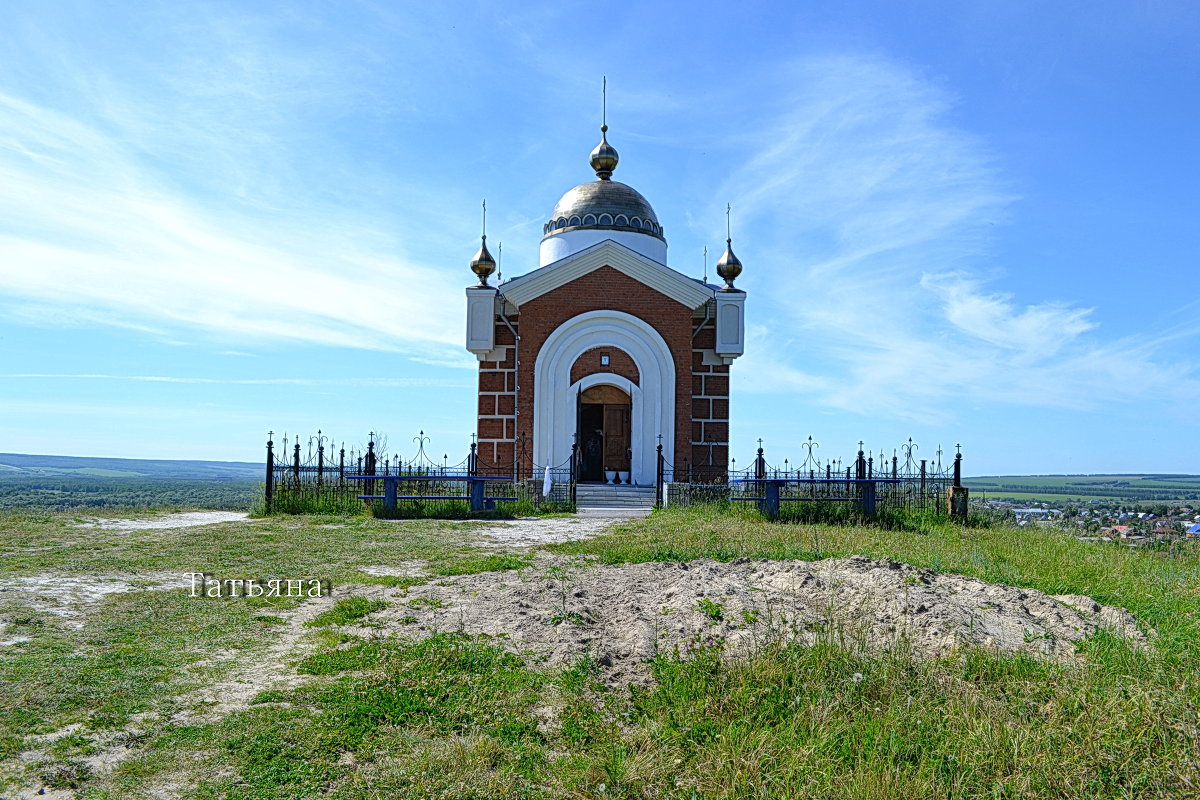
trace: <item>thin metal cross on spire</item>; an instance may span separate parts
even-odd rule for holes
[[[602,127],[605,131],[607,130],[606,119],[606,76],[603,76],[602,81]]]

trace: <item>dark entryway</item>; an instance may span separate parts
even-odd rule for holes
[[[581,448],[580,467],[580,480],[586,482],[608,482],[611,472],[623,473],[627,482],[630,468],[630,430],[631,404],[629,394],[615,387],[609,386],[596,386],[582,392],[579,399],[579,440]]]

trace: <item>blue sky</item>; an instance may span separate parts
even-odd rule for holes
[[[502,272],[512,277],[535,267],[541,226],[561,193],[592,177],[586,157],[598,138],[600,76],[608,75],[610,139],[622,156],[616,177],[644,193],[665,227],[671,267],[698,277],[722,246],[727,201],[748,293],[748,353],[733,368],[733,446],[741,462],[761,435],[774,459],[803,457],[799,443],[811,434],[825,457],[849,457],[859,439],[888,454],[911,435],[924,455],[962,441],[969,472],[1200,472],[1200,155],[1200,5],[1192,2],[768,2],[599,5],[592,3],[87,3],[9,3],[0,32],[0,451],[78,455],[258,460],[267,430],[330,434],[351,444],[380,429],[402,450],[423,429],[437,451],[462,452],[473,427],[475,361],[462,347],[467,264],[477,245],[480,199],[489,200],[489,245],[503,243]]]

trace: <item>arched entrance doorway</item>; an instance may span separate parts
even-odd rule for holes
[[[653,486],[656,473],[656,446],[660,433],[669,447],[674,440],[676,405],[676,372],[672,353],[660,334],[648,323],[630,314],[613,310],[600,310],[583,313],[564,322],[546,338],[534,361],[533,408],[534,465],[568,465],[578,426],[578,408],[582,393],[595,386],[619,387],[630,399],[630,483],[640,486]],[[582,354],[599,347],[614,347],[631,357],[640,378],[640,385],[621,375],[607,372],[585,375],[577,381],[571,381],[571,369]]]
[[[584,482],[611,482],[616,472],[617,482],[629,482],[631,455],[631,421],[632,401],[630,395],[619,388],[609,385],[595,385],[579,393],[578,426],[578,439],[581,447],[580,480]]]

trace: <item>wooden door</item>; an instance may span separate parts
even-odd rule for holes
[[[618,405],[606,405],[604,407],[604,417],[605,449],[604,460],[606,469],[625,471],[629,470],[630,424],[630,406],[626,404]]]

